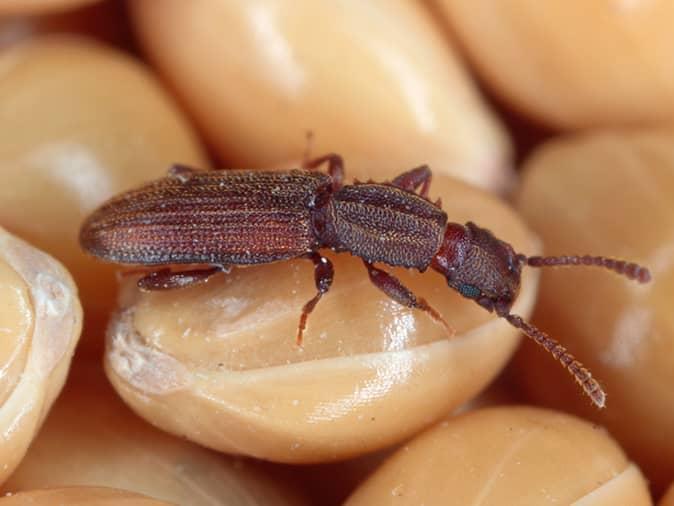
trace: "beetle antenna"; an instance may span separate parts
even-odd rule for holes
[[[507,313],[501,316],[506,319],[510,324],[524,332],[527,336],[531,338],[538,344],[544,348],[567,369],[584,391],[598,408],[605,407],[606,394],[599,383],[592,376],[588,369],[566,350],[566,348],[545,333],[529,323],[525,321],[519,316]]]
[[[648,269],[635,263],[625,261],[601,256],[592,256],[588,255],[580,256],[537,256],[527,257],[524,255],[517,255],[520,262],[529,266],[534,267],[563,266],[596,266],[608,269],[625,276],[630,279],[636,280],[641,283],[645,283],[651,281],[651,275]]]

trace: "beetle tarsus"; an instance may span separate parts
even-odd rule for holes
[[[417,304],[416,308],[421,310],[425,312],[438,324],[444,327],[448,339],[451,339],[456,334],[456,330],[450,325],[446,321],[439,312],[429,305],[425,299],[421,297],[417,297]]]
[[[314,273],[317,292],[315,296],[303,306],[296,338],[296,345],[302,346],[303,335],[308,317],[324,294],[328,292],[332,283],[334,275],[334,269],[330,260],[322,256],[318,252],[307,253],[306,258],[310,259],[314,264]]]

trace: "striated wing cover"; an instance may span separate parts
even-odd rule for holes
[[[181,263],[249,264],[263,263],[295,257],[310,250],[315,241],[311,227],[310,215],[317,193],[330,188],[330,177],[324,174],[299,171],[282,172],[256,171],[196,171],[185,182],[173,177],[166,177],[111,199],[94,212],[83,225],[79,235],[82,247],[92,254],[107,260],[122,263],[158,264]]]

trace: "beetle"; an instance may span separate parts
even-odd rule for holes
[[[332,284],[334,272],[331,262],[318,251],[325,248],[340,252],[348,252],[361,258],[373,284],[399,304],[421,310],[449,330],[449,326],[435,309],[375,263],[427,271],[429,267],[445,276],[448,286],[509,322],[552,354],[567,369],[598,408],[605,405],[605,392],[588,370],[554,339],[510,311],[519,291],[522,266],[600,266],[645,284],[651,278],[648,269],[634,263],[600,256],[527,256],[515,252],[511,245],[471,222],[464,224],[450,223],[439,202],[430,202],[428,195],[432,174],[426,164],[405,172],[389,182],[344,184],[343,158],[333,153],[305,162],[302,170],[280,171],[201,171],[182,165],[173,165],[165,177],[113,198],[93,212],[80,228],[80,244],[85,251],[108,262],[161,266],[137,281],[141,290],[163,290],[183,287],[202,282],[234,265],[257,265],[301,257],[313,261],[316,293],[302,308],[296,339],[300,345],[309,314]],[[203,268],[175,271],[165,266],[173,264],[208,264]],[[327,162],[327,174],[315,170]]]

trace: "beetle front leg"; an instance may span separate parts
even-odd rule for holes
[[[314,274],[317,293],[314,297],[303,306],[297,332],[296,341],[297,345],[301,346],[303,337],[303,333],[306,327],[307,318],[323,295],[328,291],[333,281],[334,271],[331,261],[318,253],[314,252],[306,255],[306,257],[313,261],[315,268]]]
[[[303,161],[303,168],[310,170],[315,169],[323,163],[328,162],[328,173],[332,180],[332,187],[334,192],[338,190],[343,186],[344,172],[344,165],[341,156],[333,153],[310,160]]]
[[[152,291],[182,288],[207,281],[213,275],[227,270],[224,266],[215,266],[210,268],[181,271],[174,272],[168,268],[164,268],[150,273],[138,280],[137,285],[142,291]]]
[[[428,198],[428,194],[432,177],[432,173],[430,169],[427,165],[423,165],[401,174],[394,179],[391,184],[402,189],[414,192],[421,186],[419,194],[421,197]]]
[[[447,324],[441,315],[422,298],[417,296],[400,282],[397,278],[367,262],[363,261],[373,284],[393,300],[404,306],[421,310],[428,314],[434,321],[444,326],[448,335],[451,337],[455,334],[455,330]]]

